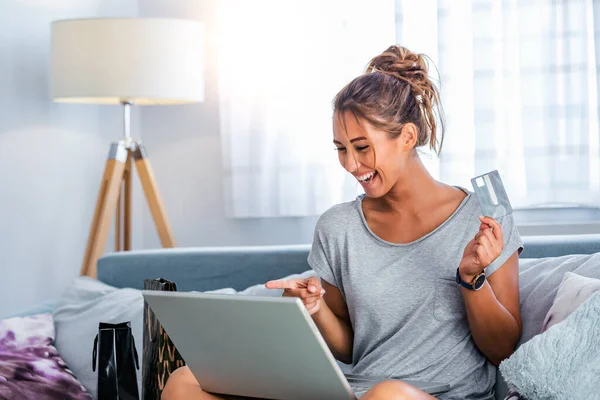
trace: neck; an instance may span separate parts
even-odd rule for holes
[[[404,174],[385,196],[374,200],[373,204],[382,210],[401,213],[408,212],[416,214],[430,203],[440,190],[443,190],[443,185],[432,177],[426,169],[419,156],[416,154],[408,162],[404,170]]]

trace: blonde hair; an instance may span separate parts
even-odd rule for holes
[[[349,110],[356,118],[364,119],[375,127],[387,132],[394,138],[399,136],[404,125],[412,122],[418,129],[417,147],[429,144],[431,149],[439,154],[443,143],[444,129],[438,90],[429,77],[427,65],[424,56],[399,46],[391,46],[370,61],[364,74],[359,76],[346,85],[334,98],[334,111],[340,115]],[[436,119],[436,113],[440,118],[440,130]]]

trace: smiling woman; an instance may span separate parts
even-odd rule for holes
[[[371,61],[368,69],[340,90],[334,101],[333,138],[342,168],[360,183],[365,192],[354,200],[335,205],[321,215],[316,225],[308,263],[318,276],[265,283],[268,289],[284,289],[283,296],[300,298],[335,358],[352,366],[352,375],[381,377],[382,381],[364,394],[363,399],[397,399],[425,400],[433,397],[415,387],[385,379],[395,376],[408,381],[440,382],[450,387],[449,392],[440,394],[440,399],[459,399],[490,400],[494,397],[495,367],[512,353],[521,333],[519,301],[518,256],[524,246],[510,214],[499,220],[480,216],[481,208],[476,196],[464,188],[443,184],[432,177],[421,161],[417,148],[428,145],[437,151],[444,135],[436,123],[437,91],[429,79],[423,56],[398,46],[391,46]],[[195,391],[197,400],[215,398],[201,390],[188,369],[171,376],[165,390],[174,393],[168,399],[183,399],[178,390]]]
[[[440,399],[468,398],[492,399],[496,365],[512,353],[521,331],[518,288],[518,254],[523,246],[511,215],[498,221],[481,217],[478,199],[464,188],[444,184],[434,179],[423,165],[417,148],[425,146],[439,152],[443,138],[443,124],[436,120],[439,110],[438,91],[429,78],[424,57],[401,46],[391,46],[371,61],[365,73],[355,78],[339,92],[334,101],[333,138],[341,166],[361,184],[365,192],[353,201],[336,205],[324,213],[317,223],[309,263],[322,280],[314,283],[317,295],[303,292],[303,282],[287,282],[299,288],[283,295],[301,297],[330,348],[338,359],[352,364],[354,375],[390,376],[448,382],[452,389]],[[388,387],[380,398],[430,399],[419,391],[408,393],[405,388]],[[318,295],[321,284],[325,294]],[[278,287],[274,281],[266,287]]]

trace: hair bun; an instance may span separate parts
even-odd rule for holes
[[[414,53],[404,47],[393,45],[380,54],[372,59],[369,64],[366,72],[382,72],[407,81],[418,86],[427,85],[429,80],[428,75],[427,66],[422,55]]]

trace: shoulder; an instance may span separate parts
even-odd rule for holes
[[[358,214],[359,200],[355,198],[355,200],[334,205],[325,211],[319,218],[316,227],[322,229],[326,229],[346,226],[350,220],[356,220],[360,218],[360,215]]]
[[[316,271],[321,278],[340,289],[343,294],[343,287],[339,279],[341,267],[343,263],[344,246],[347,245],[347,236],[356,229],[352,227],[361,223],[361,217],[359,212],[360,198],[356,200],[335,205],[324,212],[319,218],[316,224],[312,247],[308,258],[308,262],[312,269]]]
[[[360,205],[360,199],[355,199],[355,200],[338,204],[333,206],[328,209],[319,217],[315,227],[315,233],[321,236],[336,236],[340,233],[347,230],[349,226],[360,223],[360,215],[358,208]]]
[[[474,215],[477,219],[481,212],[479,200],[476,195],[473,191],[461,187],[460,189],[466,194],[466,198],[464,202],[463,207],[464,211],[470,215]]]

